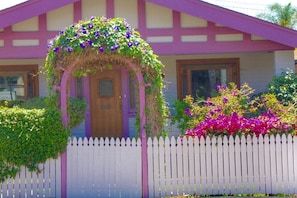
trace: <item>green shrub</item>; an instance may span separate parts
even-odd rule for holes
[[[67,145],[67,141],[69,136],[69,131],[66,130],[61,120],[61,115],[59,111],[55,109],[25,109],[17,107],[12,108],[2,107],[0,110],[0,181],[3,181],[8,178],[13,178],[19,170],[20,166],[25,166],[31,171],[38,171],[38,164],[43,163],[49,158],[56,158],[60,154],[64,152]]]
[[[24,102],[24,100],[16,100],[10,101],[4,100],[0,100],[0,106],[9,107],[18,106],[23,104]]]
[[[70,115],[70,121],[68,124],[69,128],[71,129],[80,124],[85,118],[85,111],[87,107],[87,106],[86,102],[82,99],[76,98],[69,98],[68,108],[68,112]],[[37,98],[32,98],[21,104],[18,106],[27,109],[32,109],[55,108],[56,104],[56,100],[55,98],[47,97],[41,97]]]
[[[287,105],[282,104],[277,98],[274,94],[263,94],[259,97],[254,99],[254,104],[258,103],[257,104],[257,108],[262,112],[269,112],[274,114],[281,118],[282,122],[291,124],[295,124],[297,120],[297,106],[293,104],[289,103],[287,103]]]
[[[85,118],[85,111],[87,107],[87,105],[85,101],[81,99],[77,98],[69,98],[68,113],[69,111],[70,117],[69,128],[71,129],[79,125]]]
[[[281,103],[285,105],[289,105],[289,103],[297,104],[297,73],[294,73],[291,69],[287,69],[287,70],[282,72],[280,76],[275,76],[272,81],[273,82],[270,82],[266,91],[265,92],[269,93],[274,94]]]

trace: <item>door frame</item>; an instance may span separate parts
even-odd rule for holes
[[[118,67],[114,67],[113,69],[120,69],[121,71],[121,76],[122,96],[122,124],[123,136],[121,136],[125,138],[129,137],[129,99],[130,101],[129,94],[129,72],[127,69]],[[90,74],[89,74],[85,77],[83,77],[82,82],[82,95],[83,97],[86,101],[89,107],[90,107],[91,102],[90,91]],[[92,137],[92,133],[91,120],[92,120],[91,116],[91,112],[90,108],[87,108],[86,112],[85,129],[85,136],[88,138]]]

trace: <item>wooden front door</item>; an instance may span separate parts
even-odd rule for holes
[[[104,70],[102,71],[98,70],[96,74],[90,74],[90,98],[91,120],[91,125],[92,137],[123,137],[122,120],[122,99],[121,74],[121,70]]]

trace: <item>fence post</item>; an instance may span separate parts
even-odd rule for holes
[[[142,156],[141,154],[142,160],[142,196],[143,198],[147,198],[149,196],[148,193],[149,193],[148,188],[148,162],[147,149],[147,145],[146,132],[144,131],[141,136],[141,144]]]

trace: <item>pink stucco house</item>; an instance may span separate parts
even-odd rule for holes
[[[246,82],[258,92],[263,91],[274,75],[279,75],[283,69],[295,69],[294,60],[294,50],[297,46],[297,31],[278,26],[252,17],[197,0],[73,0],[29,0],[14,7],[0,11],[0,99],[15,100],[47,95],[46,76],[41,73],[37,75],[45,63],[48,42],[66,27],[80,20],[88,19],[92,16],[120,17],[124,18],[141,33],[142,37],[149,43],[164,65],[164,80],[167,86],[164,92],[168,102],[178,99],[182,99],[186,94],[198,94],[208,96],[215,88],[217,84],[225,85],[232,81],[239,85]],[[110,71],[73,80],[71,87],[71,95],[84,98],[89,103],[85,122],[79,127],[73,131],[73,135],[84,136],[110,136],[127,137],[135,135],[135,87],[128,71],[123,69]],[[114,117],[113,123],[107,132],[97,133],[95,129],[109,122],[99,115],[104,111],[110,111]],[[109,101],[119,101],[114,104],[98,106],[96,101],[102,100],[96,95],[97,89],[102,89]],[[113,94],[109,94],[111,89],[115,90]],[[117,131],[111,135],[108,131]],[[102,83],[98,84],[98,78]]]

